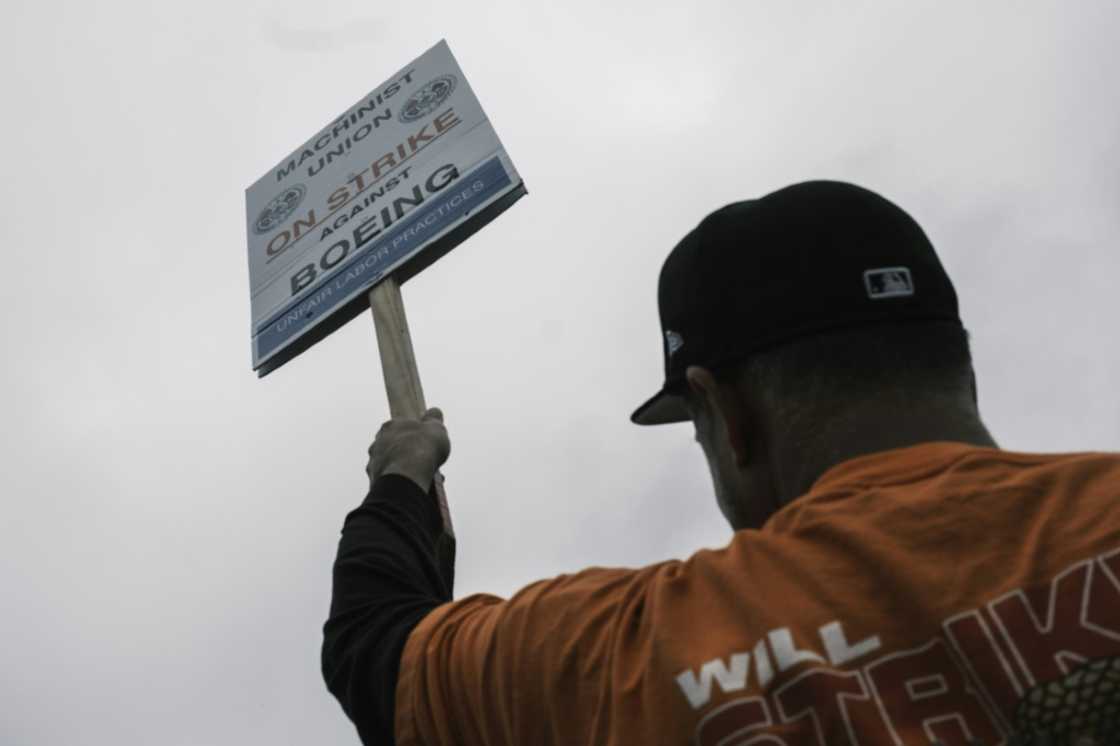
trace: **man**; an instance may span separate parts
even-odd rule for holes
[[[508,601],[482,594],[451,602],[451,560],[439,547],[441,525],[431,480],[451,450],[439,409],[419,421],[395,420],[384,425],[370,449],[371,493],[345,523],[335,568],[333,601],[323,646],[323,676],[367,744],[723,744],[1120,744],[1120,455],[1109,453],[1032,454],[1001,451],[980,419],[967,334],[960,322],[955,291],[922,229],[901,209],[872,192],[841,182],[806,182],[713,212],[679,243],[664,263],[658,286],[666,383],[631,416],[638,425],[690,421],[710,466],[718,505],[735,532],[726,548],[635,570],[597,568],[532,584]]]

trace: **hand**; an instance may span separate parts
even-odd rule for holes
[[[419,420],[408,418],[394,418],[383,424],[369,449],[369,459],[366,469],[371,485],[380,476],[387,474],[398,474],[413,480],[426,494],[430,488],[436,471],[448,459],[450,452],[450,440],[444,424],[442,411],[438,408],[429,408]]]

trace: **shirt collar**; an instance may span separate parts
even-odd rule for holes
[[[931,441],[909,446],[870,453],[848,459],[829,468],[815,481],[809,490],[782,507],[767,519],[761,530],[770,533],[783,533],[792,529],[807,509],[823,500],[870,488],[918,482],[943,471],[952,463],[968,454],[980,451],[996,452],[1000,449],[972,445],[967,443],[946,441]]]
[[[965,454],[980,451],[998,451],[999,449],[960,442],[942,441],[932,441],[909,446],[857,456],[830,467],[815,481],[810,489],[798,500],[849,485],[876,485],[881,486],[919,481],[941,471],[949,464]]]

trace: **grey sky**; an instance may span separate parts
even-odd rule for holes
[[[728,541],[690,425],[638,429],[627,415],[661,384],[655,287],[661,260],[676,241],[713,208],[813,177],[853,180],[901,204],[925,227],[953,278],[974,344],[982,413],[1001,447],[1022,451],[1120,450],[1120,350],[1117,346],[1120,96],[1114,78],[1119,6],[1113,2],[817,2],[565,3],[17,2],[1,31],[6,146],[2,366],[4,518],[1,522],[0,744],[353,744],[357,737],[319,678],[318,648],[329,597],[329,571],[342,518],[365,494],[365,449],[387,414],[372,325],[365,315],[262,382],[251,373],[243,189],[329,119],[440,38],[446,38],[531,192],[512,210],[403,288],[426,398],[444,409],[454,448],[444,472],[460,538],[457,593],[507,593],[537,578],[593,565],[641,565]]]

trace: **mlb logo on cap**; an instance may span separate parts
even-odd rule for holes
[[[910,271],[907,267],[889,267],[866,270],[864,274],[864,280],[869,299],[875,299],[908,296],[914,295],[914,288]]]

